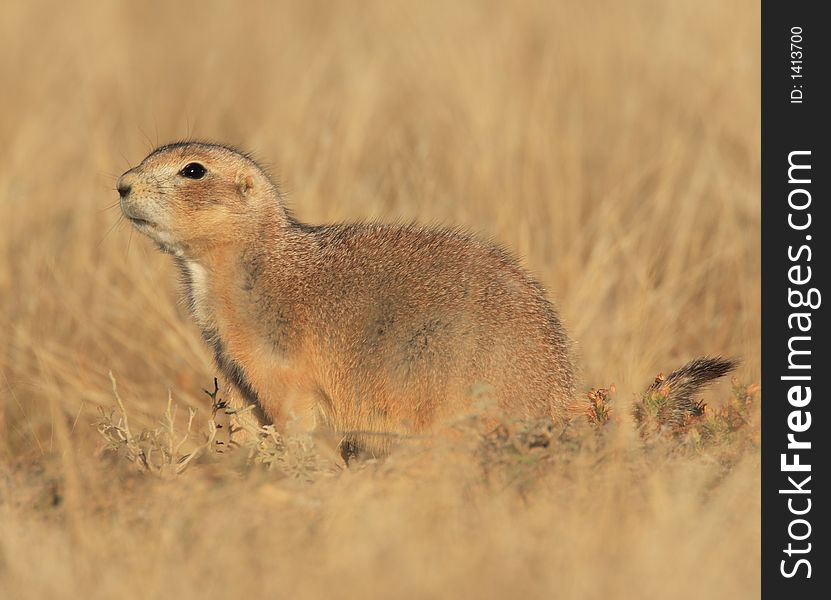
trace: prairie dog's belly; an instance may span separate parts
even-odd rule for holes
[[[287,356],[281,353],[275,353],[267,343],[253,341],[247,344],[237,341],[228,343],[229,356],[238,369],[243,380],[242,385],[248,385],[254,392],[256,401],[276,426],[290,430],[310,431],[323,426],[328,426],[331,416],[305,358],[301,356]]]

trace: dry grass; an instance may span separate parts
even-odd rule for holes
[[[756,597],[759,571],[758,437],[747,404],[759,375],[759,16],[757,3],[625,1],[453,2],[299,2],[99,3],[7,2],[0,17],[0,141],[0,505],[0,594],[3,598],[321,596],[644,598]],[[614,382],[618,393],[586,400],[594,415],[612,411],[601,432],[538,432],[504,418],[504,431],[484,432],[473,414],[454,439],[409,440],[387,461],[339,470],[316,452],[315,440],[290,440],[217,457],[204,452],[179,470],[180,459],[210,437],[210,403],[202,392],[215,375],[208,353],[180,306],[170,262],[117,222],[115,178],[157,143],[190,135],[241,144],[272,164],[298,216],[308,221],[371,219],[455,223],[494,237],[517,252],[547,286],[578,346],[584,389]],[[656,374],[704,352],[743,357],[738,393],[723,382],[704,398],[712,409],[682,431],[640,436],[627,407]],[[102,417],[120,423],[108,371],[116,376],[135,443],[169,450],[151,458],[169,466],[151,471],[103,450]],[[177,449],[190,409],[196,409],[191,437]],[[170,391],[179,414],[163,421]]]

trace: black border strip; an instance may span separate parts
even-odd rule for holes
[[[765,598],[828,598],[829,588],[827,497],[828,477],[829,401],[824,374],[829,371],[828,332],[824,292],[830,292],[826,284],[829,260],[829,166],[828,129],[821,126],[831,111],[828,89],[831,24],[819,16],[825,2],[762,0],[762,378],[762,591]]]

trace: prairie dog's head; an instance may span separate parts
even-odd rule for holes
[[[264,214],[281,214],[277,192],[269,178],[255,162],[240,152],[224,146],[200,142],[181,142],[160,147],[147,156],[140,164],[124,173],[117,182],[122,212],[140,232],[152,239],[163,251],[190,258],[213,247],[233,242],[251,231]]]

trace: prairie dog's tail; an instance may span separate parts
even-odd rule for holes
[[[702,356],[691,361],[664,377],[658,376],[643,394],[643,401],[636,406],[636,417],[640,421],[643,414],[639,414],[645,404],[657,395],[663,400],[656,416],[662,425],[675,426],[682,425],[687,417],[691,415],[701,414],[702,408],[695,396],[710,383],[734,370],[739,364],[738,360],[716,356]]]

